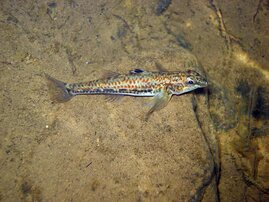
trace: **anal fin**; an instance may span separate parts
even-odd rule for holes
[[[121,100],[124,96],[122,95],[105,95],[105,100],[109,102],[113,102]]]

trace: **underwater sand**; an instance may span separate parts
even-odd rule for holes
[[[0,201],[205,201],[269,201],[269,66],[268,62],[269,54],[269,2],[265,0],[231,1],[200,1],[176,0],[134,1],[130,0],[106,1],[68,0],[64,1],[2,1],[0,8],[0,171]],[[125,97],[118,102],[108,102],[101,96],[78,96],[65,103],[54,103],[50,100],[49,91],[44,73],[67,82],[77,82],[93,80],[101,77],[106,70],[124,73],[136,68],[155,71],[159,65],[170,71],[190,69],[195,69],[208,77],[209,88],[180,96],[174,96],[166,108],[152,114],[147,123],[143,118],[148,109],[146,105],[148,98]]]

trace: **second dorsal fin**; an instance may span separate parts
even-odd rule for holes
[[[119,76],[120,74],[119,73],[108,70],[107,70],[103,73],[102,78],[103,79],[108,79]]]

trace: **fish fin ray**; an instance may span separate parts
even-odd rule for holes
[[[108,70],[107,70],[103,73],[102,78],[103,79],[108,79],[119,76],[120,74],[116,72]]]
[[[74,95],[71,94],[69,90],[69,89],[66,88],[66,83],[58,80],[45,73],[45,75],[48,81],[49,91],[50,97],[51,95],[51,100],[54,102],[60,102],[58,103],[66,102],[71,99]]]
[[[168,89],[163,89],[160,93],[156,94],[153,99],[152,106],[148,112],[147,112],[145,120],[147,121],[150,115],[155,111],[161,110],[163,108],[168,104],[172,96],[172,93],[167,90]]]
[[[105,95],[105,101],[112,102],[119,101],[125,96],[121,95]]]
[[[157,62],[155,62],[155,65],[158,71],[161,72],[168,72],[168,71],[161,63]]]

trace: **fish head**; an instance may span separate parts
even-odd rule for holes
[[[203,88],[207,86],[208,84],[207,79],[203,76],[197,72],[193,70],[189,70],[187,71],[186,72],[186,79],[184,85],[185,83],[186,90],[190,91],[193,90],[197,89],[198,88]]]
[[[193,70],[188,70],[187,72],[186,70],[184,77],[182,78],[183,82],[181,85],[182,85],[174,94],[180,95],[181,94],[189,92],[199,88],[203,88],[207,86],[208,84],[206,78],[197,72]]]

